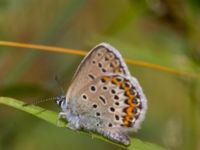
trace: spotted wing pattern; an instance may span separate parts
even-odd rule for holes
[[[101,76],[107,75],[110,74],[117,74],[126,76],[130,76],[130,74],[125,63],[120,54],[117,50],[108,44],[104,43],[102,43],[93,48],[83,60],[79,66],[73,78],[72,84],[71,85],[69,89],[70,96],[72,97],[76,96],[77,92],[78,91],[79,91],[87,85],[93,80]]]
[[[140,127],[140,123],[144,120],[144,116],[147,108],[146,99],[140,86],[138,82],[135,78],[131,76],[125,63],[118,51],[114,48],[108,44],[103,43],[98,45],[93,49],[89,53],[83,60],[79,66],[75,74],[72,82],[68,90],[66,97],[66,105],[62,107],[64,111],[67,111],[67,116],[66,117],[72,125],[73,124],[76,128],[80,127],[85,128],[88,130],[96,131],[101,134],[126,145],[130,143],[127,133],[128,129],[136,130]]]
[[[140,96],[136,89],[129,79],[125,77],[117,75],[112,75],[114,76],[108,76],[102,77],[101,81],[104,82],[105,82],[115,85],[112,87],[114,87],[111,91],[111,92],[113,95],[113,97],[115,105],[118,104],[117,101],[121,101],[122,106],[120,108],[121,113],[120,117],[123,123],[121,123],[121,126],[130,127],[132,127],[139,116],[142,108],[142,104],[141,101]],[[115,89],[118,91],[121,91],[118,93],[114,93]],[[120,107],[120,104],[119,105]]]

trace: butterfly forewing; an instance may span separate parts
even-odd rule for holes
[[[70,96],[75,96],[76,92],[80,90],[86,85],[97,78],[101,76],[107,75],[110,74],[117,74],[127,76],[131,75],[130,74],[125,63],[122,58],[122,57],[118,51],[114,48],[108,44],[103,43],[98,45],[89,52],[89,53],[83,60],[79,66],[73,78],[73,81],[69,89],[70,93]]]

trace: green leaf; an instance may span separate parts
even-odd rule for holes
[[[4,104],[22,111],[26,112],[46,121],[57,126],[58,120],[58,113],[45,109],[44,108],[32,105],[25,105],[27,104],[23,102],[12,98],[6,97],[0,97],[0,104]],[[92,136],[92,138],[96,138],[112,144],[125,149],[136,150],[165,150],[165,149],[157,145],[139,140],[140,139],[133,138],[131,143],[133,143],[128,147],[124,147],[126,146],[121,145],[109,140],[102,136],[98,134],[85,131],[79,131],[78,133]],[[61,120],[59,120],[59,126],[61,127],[65,127],[67,123],[67,121]],[[63,128],[65,130],[69,128]],[[66,135],[67,137],[67,134]]]

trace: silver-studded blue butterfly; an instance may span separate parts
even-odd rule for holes
[[[121,143],[125,145],[129,145],[130,141],[128,133],[132,131],[136,131],[140,126],[141,123],[144,119],[147,108],[147,101],[140,85],[136,78],[132,77],[122,57],[118,51],[110,45],[105,43],[101,43],[91,50],[88,54],[83,60],[79,66],[74,76],[71,84],[67,92],[66,97],[59,97],[57,100],[57,104],[62,108],[62,112],[60,112],[60,117],[65,117],[68,121],[68,127],[76,130],[83,129],[91,131],[96,132],[114,141]]]

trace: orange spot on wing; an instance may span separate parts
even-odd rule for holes
[[[130,107],[127,109],[127,115],[130,117],[128,118],[132,117],[133,113],[132,114],[133,109],[134,108]]]
[[[124,89],[125,93],[126,92],[130,89],[126,87],[125,81],[123,81],[120,86]]]
[[[103,76],[103,80],[108,81],[110,80],[110,77],[105,76],[104,78]]]
[[[133,112],[134,108],[138,107],[133,103],[132,99],[133,100],[134,97],[135,99],[135,96],[132,92],[131,90],[126,87],[125,87],[124,83],[121,85],[123,89],[123,87],[127,89],[126,90],[125,93],[126,91],[126,95],[128,98],[128,103],[129,107],[127,107],[125,111],[126,115],[124,118],[123,122],[126,127],[131,127],[132,125],[132,121],[134,114]]]
[[[116,78],[112,78],[112,83],[116,84],[114,85],[119,85],[119,83]]]
[[[126,91],[126,95],[130,98],[134,98],[135,96],[134,94],[133,96],[133,92],[132,94],[129,89],[127,90]]]
[[[128,103],[131,107],[135,107],[137,106],[133,103],[132,99],[134,98],[130,98],[128,99]]]

